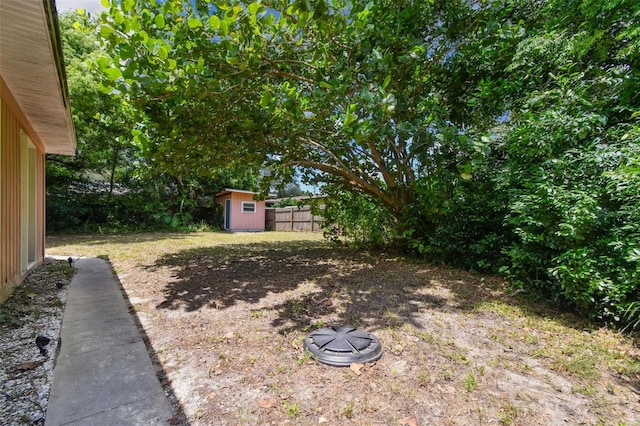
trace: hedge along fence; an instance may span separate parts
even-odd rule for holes
[[[299,207],[293,206],[292,207],[272,208],[266,208],[265,226],[266,230],[282,231],[287,232],[321,232],[325,219],[321,216],[313,215],[311,211],[311,206],[303,206]]]

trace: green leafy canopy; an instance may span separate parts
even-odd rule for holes
[[[93,63],[103,72],[102,88],[132,106],[136,115],[136,141],[153,166],[185,174],[202,174],[221,165],[247,164],[270,171],[263,188],[301,172],[308,183],[323,184],[326,192],[343,197],[357,214],[344,216],[358,229],[365,222],[354,216],[373,214],[416,252],[478,268],[501,271],[518,285],[606,320],[618,319],[622,308],[638,298],[638,215],[638,147],[640,3],[629,0],[556,0],[448,1],[372,0],[367,2],[338,0],[193,1],[112,1],[96,23],[106,55]],[[389,239],[387,231],[369,235],[378,241]]]

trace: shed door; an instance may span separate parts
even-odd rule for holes
[[[225,200],[225,229],[228,230],[230,229],[231,208],[231,201],[232,200],[229,199]]]

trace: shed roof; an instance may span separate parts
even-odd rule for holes
[[[55,0],[1,0],[0,5],[0,76],[43,145],[46,153],[74,155],[76,147],[76,142],[67,86]]]
[[[224,189],[220,191],[215,194],[217,196],[222,196],[227,195],[233,193],[241,193],[257,195],[260,192],[256,192],[245,190],[241,190],[229,188],[224,188]]]

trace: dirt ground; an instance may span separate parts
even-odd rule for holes
[[[49,253],[78,256],[104,255],[112,261],[144,333],[161,381],[180,406],[182,424],[201,425],[505,425],[640,425],[640,351],[631,339],[610,330],[591,327],[573,315],[531,305],[521,294],[513,296],[500,279],[419,263],[377,253],[367,253],[327,243],[314,236],[279,241],[277,237],[225,235],[210,233],[196,239],[146,236],[96,241],[89,238],[49,238]],[[335,325],[348,325],[367,331],[380,339],[384,352],[378,362],[335,368],[315,361],[303,348],[303,340],[311,330]]]

